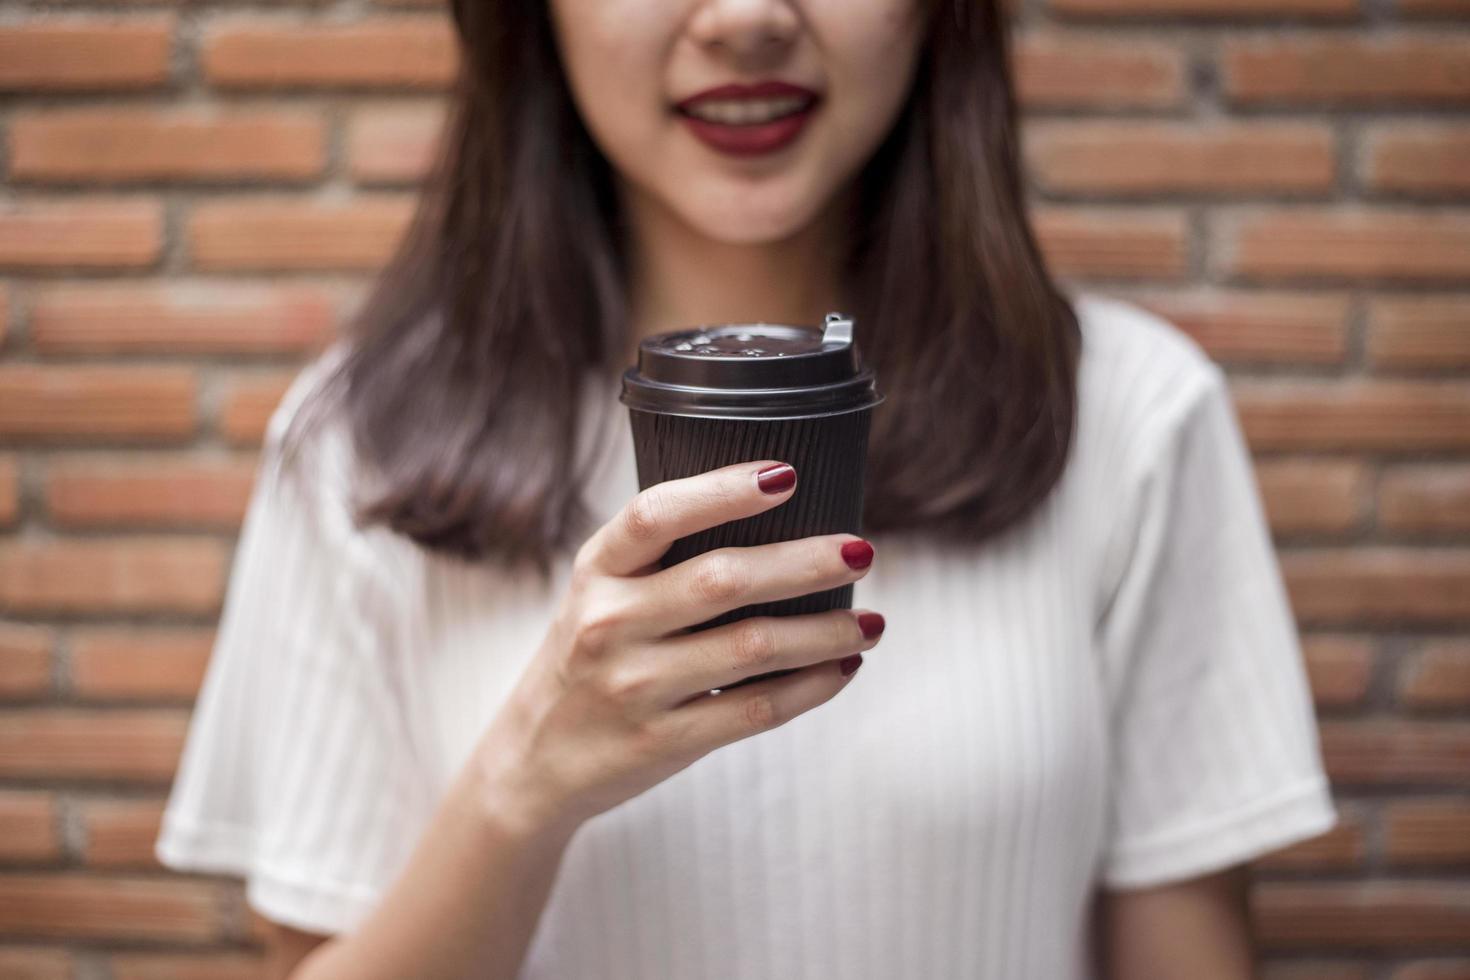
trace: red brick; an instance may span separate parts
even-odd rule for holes
[[[1397,0],[1396,9],[1402,14],[1408,16],[1443,17],[1470,16],[1470,0]]]
[[[320,114],[290,110],[140,109],[114,106],[103,109],[21,112],[10,123],[11,178],[38,181],[165,181],[270,179],[300,180],[320,175],[326,160],[324,123]]]
[[[221,434],[230,443],[243,446],[260,446],[269,420],[295,376],[295,372],[285,372],[242,379],[233,384],[224,399],[219,425]]]
[[[214,883],[68,873],[53,875],[31,874],[0,874],[0,934],[97,940],[156,941],[207,941],[221,936],[227,914],[221,888]]]
[[[1470,47],[1463,38],[1448,36],[1267,36],[1226,40],[1223,57],[1223,90],[1236,103],[1376,105],[1398,103],[1454,104],[1470,101]]]
[[[35,947],[10,947],[0,948],[0,975],[10,980],[75,980],[70,955],[64,950]]]
[[[1236,276],[1262,280],[1325,279],[1356,282],[1365,279],[1400,281],[1460,281],[1470,274],[1470,212],[1456,211],[1425,212],[1382,209],[1335,210],[1288,208],[1248,214],[1222,229],[1226,234],[1222,243],[1229,272]]]
[[[173,775],[184,740],[187,723],[187,712],[162,709],[85,711],[74,709],[47,709],[0,715],[0,773],[9,778],[29,778],[126,781],[166,784]]]
[[[1358,14],[1360,0],[1210,0],[1048,0],[1050,8],[1060,14],[1096,18],[1173,18],[1319,17],[1346,18]]]
[[[1450,382],[1364,381],[1232,381],[1232,393],[1247,439],[1254,451],[1289,450],[1375,450],[1383,453],[1470,449],[1470,388]]]
[[[1417,532],[1470,530],[1470,465],[1407,465],[1392,467],[1385,471],[1380,483],[1378,510],[1380,527],[1396,531]]]
[[[1390,803],[1385,810],[1385,842],[1389,860],[1395,864],[1427,866],[1437,868],[1470,863],[1470,803],[1463,801],[1407,801]]]
[[[79,698],[116,700],[135,699],[168,699],[188,701],[195,697],[205,672],[213,643],[213,632],[208,629],[96,629],[73,633],[70,666],[71,689]]]
[[[66,91],[147,89],[159,87],[168,81],[174,18],[170,16],[151,16],[144,18],[37,19],[0,26],[0,90]]]
[[[58,860],[62,853],[59,825],[54,798],[48,793],[0,791],[0,859],[9,862],[48,862]]]
[[[0,696],[8,700],[31,699],[45,697],[51,693],[52,652],[55,640],[51,629],[14,623],[0,622]]]
[[[175,441],[191,437],[195,430],[198,381],[195,371],[183,368],[120,368],[108,366],[61,367],[13,364],[0,366],[0,437],[54,440],[121,441]]]
[[[19,464],[18,458],[12,454],[0,455],[0,527],[14,526],[18,521],[20,505]]]
[[[31,327],[33,345],[43,353],[124,353],[255,354],[316,352],[335,336],[340,290],[321,285],[283,283],[174,282],[135,284],[70,284],[41,289],[32,300]]]
[[[1224,363],[1290,363],[1339,364],[1345,358],[1349,301],[1344,295],[1224,290],[1203,292],[1154,292],[1133,295],[1132,299],[1178,325],[1204,347],[1211,358]]]
[[[1445,959],[1420,961],[1406,964],[1397,968],[1391,975],[1390,980],[1470,980],[1470,959]]]
[[[1355,637],[1324,635],[1314,635],[1303,638],[1303,654],[1315,702],[1319,708],[1346,707],[1360,704],[1367,696],[1374,665],[1373,647],[1370,641]]]
[[[125,200],[77,200],[0,204],[0,265],[21,269],[76,268],[141,268],[153,265],[161,254],[163,238],[163,214],[157,202],[129,198]]]
[[[196,268],[215,270],[374,270],[381,266],[391,254],[412,216],[413,202],[409,197],[372,195],[346,203],[321,203],[307,200],[261,199],[217,201],[196,206],[188,225],[189,250]]]
[[[1028,108],[1172,108],[1184,104],[1188,90],[1185,55],[1178,47],[1150,40],[1128,40],[1108,41],[1046,33],[1021,34],[1015,49],[1015,80],[1019,101]]]
[[[112,955],[110,962],[112,980],[257,980],[264,975],[262,958],[259,954],[226,952],[222,953],[128,953]]]
[[[445,114],[438,103],[393,104],[362,107],[354,111],[348,124],[348,156],[352,175],[360,182],[391,183],[416,182],[427,176],[435,153]]]
[[[224,88],[328,87],[444,89],[454,77],[457,67],[457,50],[450,24],[443,15],[405,15],[373,18],[352,24],[298,23],[250,18],[221,23],[208,31],[201,50],[204,74],[211,84]]]
[[[1062,276],[1134,279],[1179,279],[1186,273],[1188,265],[1188,229],[1184,213],[1176,211],[1131,210],[1050,207],[1037,210],[1035,217],[1037,234],[1053,271]]]
[[[153,845],[158,835],[164,804],[162,800],[152,799],[96,800],[83,804],[80,810],[85,843],[84,858],[88,866],[113,869],[152,868],[159,867],[153,854]]]
[[[1470,550],[1374,547],[1351,549],[1316,549],[1286,552],[1280,560],[1298,620],[1315,624],[1426,624],[1470,621]]]
[[[1281,535],[1306,533],[1322,535],[1347,532],[1361,525],[1367,493],[1367,472],[1360,462],[1337,460],[1287,459],[1264,461],[1257,464],[1255,470],[1272,530]]]
[[[1404,665],[1399,687],[1400,702],[1418,708],[1470,708],[1470,640],[1445,640],[1427,643],[1417,656]]]
[[[1336,785],[1398,785],[1431,783],[1460,787],[1470,786],[1470,724],[1432,721],[1386,721],[1326,721],[1321,724],[1322,750],[1329,774]]]
[[[0,284],[0,348],[4,347],[10,323],[10,299],[9,292],[4,284]]]
[[[1367,133],[1364,175],[1367,186],[1378,191],[1421,193],[1462,193],[1470,190],[1470,126],[1432,123],[1391,123],[1373,127]]]
[[[1151,195],[1185,193],[1209,196],[1269,192],[1326,192],[1335,180],[1334,137],[1328,126],[1314,123],[1177,123],[1125,121],[1066,121],[1032,125],[1026,141],[1028,163],[1039,187],[1049,193],[1108,195]]]
[[[1336,882],[1332,883],[1274,883],[1258,886],[1253,896],[1253,913],[1258,941],[1267,949],[1312,948],[1326,946],[1342,949],[1411,949],[1422,944],[1459,943],[1470,930],[1470,889],[1456,883]]]
[[[177,536],[0,541],[0,606],[28,613],[124,613],[169,612],[206,614],[218,611],[226,572],[225,544],[220,541]]]
[[[1371,363],[1380,368],[1431,369],[1470,369],[1470,295],[1380,298],[1372,301],[1368,309],[1369,326],[1367,352]]]
[[[64,459],[48,466],[43,490],[52,524],[63,527],[188,528],[239,530],[254,480],[256,461],[252,455],[223,459],[184,457],[134,457],[124,461],[111,458]]]
[[[1363,824],[1355,815],[1345,814],[1338,825],[1326,833],[1293,846],[1274,852],[1256,863],[1257,867],[1267,871],[1286,870],[1340,870],[1361,867],[1366,851]]]

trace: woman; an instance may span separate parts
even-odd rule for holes
[[[1062,294],[1050,281],[1025,222],[1002,20],[993,0],[562,0],[541,5],[455,0],[465,68],[442,161],[411,234],[353,331],[303,373],[273,418],[212,662],[158,847],[169,866],[241,874],[268,931],[275,977],[786,978],[1247,977],[1251,967],[1239,872],[1247,859],[1327,829],[1333,820],[1289,609],[1223,375],[1184,334],[1128,305]],[[816,324],[830,310],[850,312],[888,400],[875,411],[863,535],[840,534],[710,553],[661,571],[655,560],[680,535],[782,505],[802,478],[779,459],[755,460],[639,491],[616,381],[643,336],[692,324],[757,321]],[[722,610],[855,582],[858,609],[684,631]],[[740,678],[784,667],[795,673],[713,694]]]

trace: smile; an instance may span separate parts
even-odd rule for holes
[[[768,122],[796,113],[810,106],[812,100],[793,96],[781,98],[753,100],[708,100],[696,103],[684,111],[691,116],[705,121],[727,125],[750,125]]]
[[[677,104],[675,110],[695,137],[716,151],[733,156],[750,156],[771,153],[794,142],[813,115],[821,100],[817,93],[799,86],[778,82],[766,82],[751,86],[728,85],[706,91]]]

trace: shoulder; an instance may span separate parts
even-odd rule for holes
[[[1079,293],[1072,298],[1082,334],[1084,370],[1090,372],[1092,381],[1114,396],[1130,392],[1146,398],[1181,389],[1192,389],[1219,380],[1221,370],[1192,336],[1170,321],[1133,303],[1095,293]]]
[[[1229,399],[1225,374],[1194,338],[1173,323],[1134,304],[1098,294],[1084,293],[1071,297],[1082,336],[1082,351],[1078,373],[1079,431],[1082,437],[1109,447],[1102,455],[1112,459],[1153,456],[1168,444],[1192,412],[1209,399]]]
[[[275,541],[274,547],[304,549],[326,561],[341,562],[344,554],[362,550],[363,534],[356,518],[356,494],[361,492],[348,425],[341,405],[334,398],[321,398],[333,372],[347,351],[340,340],[314,354],[299,366],[269,417],[262,438],[252,497],[252,514],[244,531]]]
[[[336,565],[339,572],[355,572],[360,579],[391,575],[401,580],[415,570],[423,557],[417,543],[381,522],[365,519],[361,514],[384,492],[380,471],[363,460],[354,441],[351,419],[340,396],[346,387],[333,384],[351,352],[350,341],[341,337],[302,363],[267,421],[254,494],[261,509],[272,516],[267,522],[310,536],[314,547]]]
[[[322,393],[333,373],[341,366],[349,351],[348,341],[340,337],[316,352],[299,366],[269,418],[262,445],[269,450],[279,449],[292,422],[301,416],[312,396]],[[323,426],[322,432],[341,431],[340,420],[334,425],[330,423]]]
[[[354,457],[349,428],[340,404],[330,398],[327,389],[335,372],[341,367],[349,351],[348,342],[340,337],[315,353],[299,366],[269,417],[263,436],[261,450],[262,475],[273,478],[288,477],[297,489],[318,496],[344,496],[347,488],[354,483]]]

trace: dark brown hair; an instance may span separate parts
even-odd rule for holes
[[[544,576],[554,555],[590,531],[573,447],[585,372],[619,370],[609,359],[628,348],[624,266],[610,167],[580,121],[562,72],[546,4],[452,0],[463,63],[435,172],[425,186],[413,224],[346,337],[346,355],[293,420],[288,450],[328,399],[343,411],[356,456],[380,477],[357,517],[469,560],[533,561]],[[927,531],[978,542],[1017,521],[1046,497],[1063,471],[1074,429],[1079,331],[1073,310],[1049,276],[1025,215],[1006,25],[997,0],[935,0],[913,86],[899,119],[860,174],[846,267],[858,345],[888,398],[873,413],[863,529]]]

